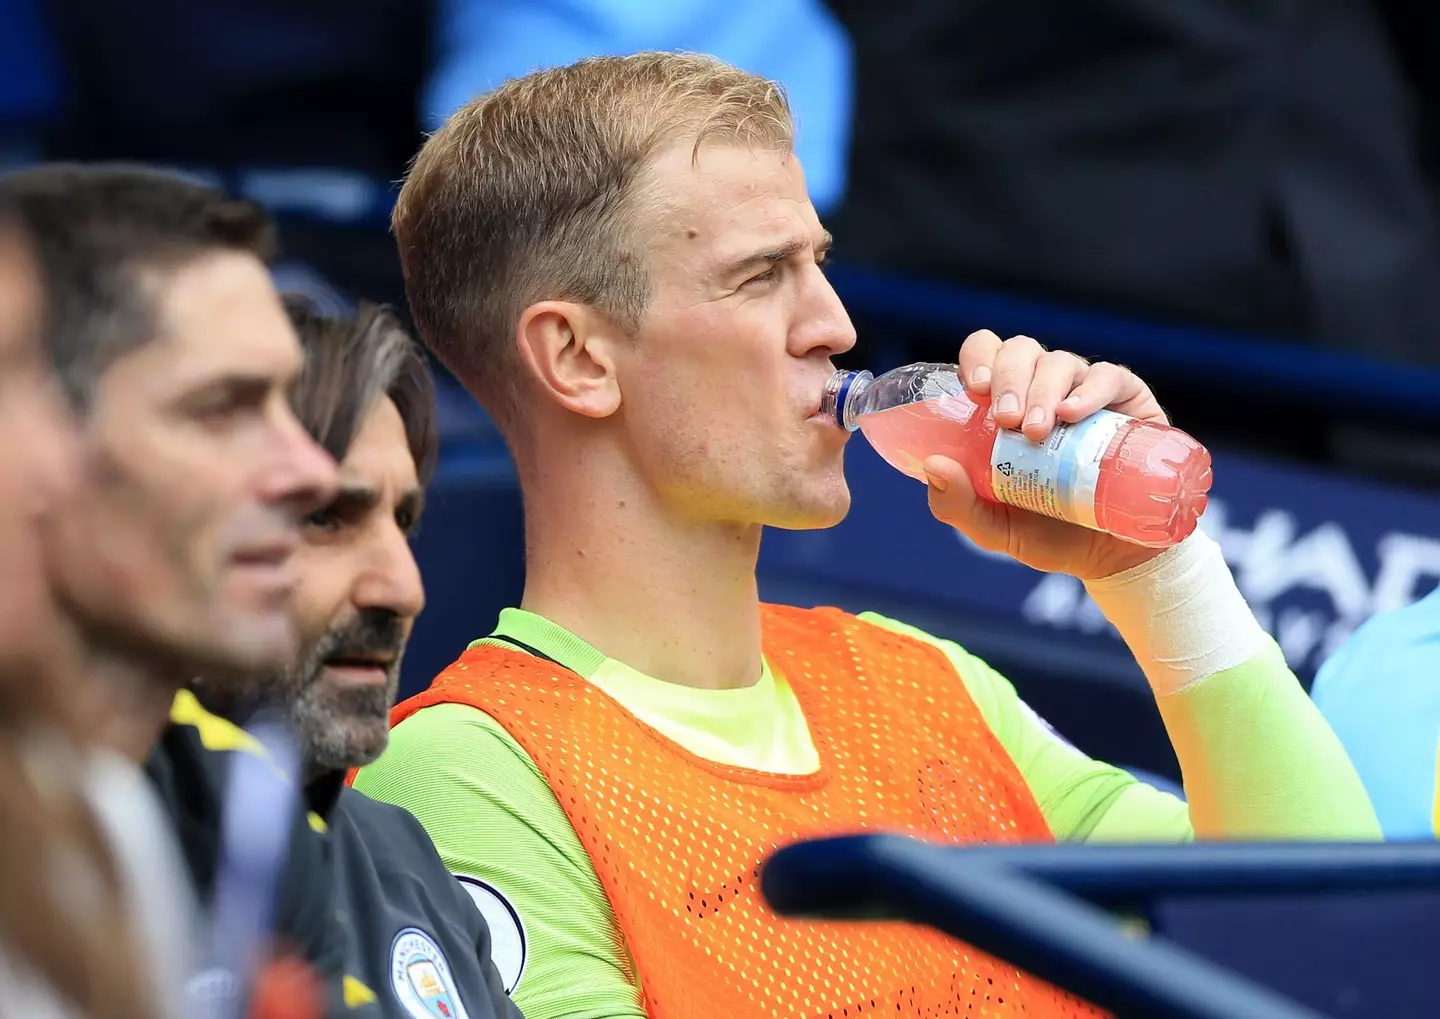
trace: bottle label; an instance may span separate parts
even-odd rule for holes
[[[1017,431],[998,430],[992,453],[992,484],[996,499],[1009,505],[1097,529],[1095,499],[1102,459],[1119,430],[1133,419],[1111,411],[1100,411],[1075,424],[1058,423],[1047,438],[1038,444]]]

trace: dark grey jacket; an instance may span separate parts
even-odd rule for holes
[[[340,775],[320,779],[306,788],[311,807],[327,821],[335,861],[335,906],[342,913],[347,939],[347,971],[360,977],[380,998],[356,1015],[389,1019],[521,1019],[521,1014],[509,999],[491,957],[491,936],[482,914],[457,879],[451,876],[419,822],[405,809],[371,799],[340,784]]]

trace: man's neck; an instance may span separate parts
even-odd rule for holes
[[[307,808],[328,821],[344,788],[345,770],[328,769],[315,766],[312,762],[307,762],[303,790]]]
[[[88,649],[82,675],[84,687],[96,703],[104,706],[104,710],[96,713],[97,741],[141,764],[168,725],[173,699],[186,682],[184,675],[170,675],[131,656],[105,647],[92,647]]]
[[[546,500],[527,500],[526,527],[527,577],[522,608],[540,615],[574,633],[606,655],[655,678],[685,686],[712,689],[742,687],[758,681],[762,667],[758,593],[755,575],[761,527],[679,521],[647,493],[599,501],[583,481],[571,485],[573,492],[558,491],[547,476]]]

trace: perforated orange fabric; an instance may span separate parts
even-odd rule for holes
[[[543,659],[500,647],[476,646],[440,675],[429,690],[395,707],[392,724],[429,705],[454,701],[477,706],[505,726],[545,774],[595,866],[634,960],[650,1019],[880,1016],[980,1016],[1093,1017],[1097,1010],[1003,962],[923,928],[891,923],[816,923],[785,920],[769,912],[758,889],[759,864],[771,850],[796,838],[881,829],[959,843],[1049,841],[1053,838],[1033,797],[940,650],[831,609],[809,610],[766,606],[763,615],[765,655],[799,697],[821,760],[819,772],[802,777],[763,773],[703,760],[646,726],[584,679]]]

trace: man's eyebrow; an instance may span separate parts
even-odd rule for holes
[[[202,381],[198,385],[194,385],[189,397],[196,399],[205,399],[220,395],[239,400],[259,399],[266,395],[276,383],[276,377],[267,374],[250,372],[242,369],[237,369]]]
[[[727,265],[722,271],[723,278],[731,278],[751,269],[782,262],[808,247],[809,243],[808,239],[797,237],[769,249],[750,254]],[[833,243],[833,236],[827,230],[819,243],[814,248],[817,261],[821,260]]]
[[[339,513],[341,516],[362,514],[374,508],[379,503],[380,493],[376,486],[360,481],[342,479],[328,507],[330,511]]]

